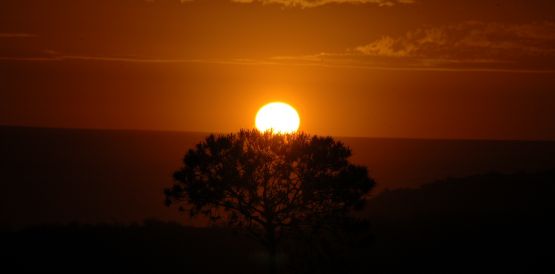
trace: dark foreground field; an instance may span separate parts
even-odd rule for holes
[[[425,185],[416,189],[402,189],[383,192],[371,200],[362,215],[370,220],[369,238],[338,249],[332,248],[318,256],[311,253],[300,254],[290,242],[281,252],[279,262],[281,273],[531,273],[553,273],[555,269],[555,226],[553,220],[555,212],[555,170],[537,173],[489,174],[446,180]],[[260,246],[237,233],[223,229],[186,227],[176,223],[149,220],[141,224],[129,225],[104,224],[90,225],[46,225],[14,230],[5,228],[1,233],[3,267],[18,270],[79,272],[134,271],[197,273],[264,273],[265,254]]]
[[[92,272],[133,271],[199,273],[266,273],[265,254],[263,248],[237,232],[219,228],[201,227],[173,208],[163,207],[163,189],[171,185],[171,175],[180,165],[180,160],[187,149],[203,139],[206,134],[168,132],[48,129],[0,127],[0,268],[44,272]],[[427,140],[339,138],[353,149],[353,162],[367,166],[378,184],[364,210],[357,215],[368,219],[371,225],[364,230],[364,236],[344,247],[335,242],[318,243],[325,252],[307,253],[292,241],[282,249],[278,259],[281,273],[533,273],[555,273],[554,231],[555,199],[555,142]]]

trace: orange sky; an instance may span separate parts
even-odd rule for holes
[[[264,0],[258,1],[206,0],[121,0],[5,0],[0,3],[0,124],[11,125],[92,128],[121,128],[224,132],[253,127],[255,113],[261,105],[272,100],[286,101],[298,109],[301,116],[301,128],[311,133],[341,136],[362,136],[436,138],[525,139],[555,139],[555,2],[551,1],[375,0]]]

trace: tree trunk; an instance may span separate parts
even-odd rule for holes
[[[269,274],[277,274],[277,250],[275,244],[274,245],[269,247],[269,266]]]
[[[267,230],[267,234],[268,246],[267,246],[269,258],[268,259],[268,267],[269,274],[277,274],[277,247],[276,232],[274,227],[270,225],[266,228]]]

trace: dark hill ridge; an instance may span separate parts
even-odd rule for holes
[[[138,222],[151,217],[163,220],[186,220],[174,210],[163,207],[163,188],[171,185],[171,174],[180,166],[183,155],[189,148],[203,139],[207,134],[197,133],[115,130],[91,130],[0,127],[0,224],[21,225],[44,223],[64,223],[74,221],[86,223],[107,222]],[[495,171],[501,172],[534,171],[555,168],[555,142],[509,141],[482,141],[340,138],[353,149],[353,161],[368,166],[372,175],[378,182],[377,193],[385,189],[416,187],[424,183],[451,176],[464,176]]]
[[[376,240],[371,252],[366,255],[379,263],[376,268],[389,273],[535,273],[552,273],[555,269],[555,254],[552,249],[555,242],[555,223],[553,219],[555,215],[555,170],[534,173],[489,174],[447,179],[433,183],[414,189],[400,189],[383,192],[368,202],[367,212],[373,225]]]
[[[450,178],[423,185],[417,188],[388,190],[382,192],[368,202],[366,213],[373,219],[384,219],[404,221],[450,218],[456,217],[461,218],[487,219],[497,216],[510,216],[514,217],[525,216],[529,217],[533,216],[552,219],[555,214],[555,169],[531,173],[524,172],[509,174],[492,173],[458,178]]]

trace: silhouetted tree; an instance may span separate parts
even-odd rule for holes
[[[230,226],[243,229],[267,248],[270,256],[270,271],[276,273],[276,254],[278,246],[284,237],[299,232],[313,233],[342,223],[353,209],[361,207],[367,194],[375,184],[368,174],[367,168],[351,164],[348,160],[352,151],[342,143],[330,137],[310,136],[304,133],[288,134],[273,134],[269,132],[262,133],[256,130],[243,130],[236,134],[209,136],[186,154],[183,167],[174,174],[175,183],[173,187],[165,190],[167,206],[173,203],[181,203],[180,210],[188,210],[191,216],[202,215],[206,216],[213,222],[226,224]]]

